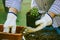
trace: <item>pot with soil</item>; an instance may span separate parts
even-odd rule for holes
[[[32,8],[28,13],[27,11],[26,18],[27,23],[26,21],[27,25],[27,26],[32,27],[36,28],[34,27],[36,27],[35,22],[37,20],[41,18],[41,14],[39,13],[37,8]]]

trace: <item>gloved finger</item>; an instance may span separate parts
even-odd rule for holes
[[[37,29],[36,27],[34,31],[38,31],[46,27],[46,23],[44,23],[38,26],[37,25]]]
[[[26,32],[30,33],[35,32],[33,30],[29,30]]]
[[[11,31],[12,33],[16,33],[16,26],[13,26]]]
[[[43,21],[41,20],[37,20],[35,23],[35,25],[38,25],[43,23]]]
[[[25,28],[25,32],[32,33],[30,32],[34,32],[34,28],[29,27],[28,26],[26,30]]]
[[[27,27],[27,29],[34,29],[31,27]]]
[[[26,31],[29,33],[32,33],[37,31],[31,30]]]
[[[3,32],[5,32],[9,33],[9,28],[8,27],[4,27]]]

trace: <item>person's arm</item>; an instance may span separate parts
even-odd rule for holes
[[[22,0],[6,0],[5,3],[6,5],[5,6],[9,8],[8,15],[7,13],[7,18],[3,26],[4,26],[4,28],[3,32],[5,32],[9,33],[9,29],[12,28],[11,31],[11,33],[15,33],[16,31],[16,26],[17,14],[16,16],[17,12],[19,12],[21,8],[21,4]]]
[[[37,31],[42,29],[47,26],[52,24],[54,16],[55,17],[56,16],[55,13],[51,12],[47,12],[49,13],[46,13],[44,17],[39,20],[36,21],[36,25],[40,25],[38,26],[33,30]]]
[[[51,12],[48,12],[49,15],[53,18],[56,16],[55,13]]]
[[[10,28],[12,28],[11,33],[15,33],[16,29],[16,21],[17,17],[16,13],[17,15],[17,10],[14,8],[9,8],[9,11],[7,15],[7,18],[4,24],[4,28],[3,32],[5,32],[9,33]]]
[[[36,25],[40,25],[38,26],[37,27],[35,30],[36,31],[40,30],[47,26],[52,24],[53,23],[53,19],[56,15],[60,15],[60,0],[55,0],[54,2],[48,11],[47,15],[46,13],[45,16],[41,18],[41,19],[36,21],[36,23],[35,21]]]

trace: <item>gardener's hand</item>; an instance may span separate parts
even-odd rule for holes
[[[11,13],[10,12],[7,16],[7,19],[4,24],[4,31],[2,32],[6,32],[9,33],[9,28],[12,27],[12,31],[10,32],[15,33],[16,29],[16,19],[17,19],[16,15],[15,15]]]
[[[41,19],[36,21],[35,24],[38,25],[36,29],[35,30],[37,31],[42,29],[47,26],[52,24],[52,19],[49,14],[45,14],[45,16],[41,18]]]

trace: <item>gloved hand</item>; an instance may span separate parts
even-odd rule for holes
[[[36,21],[35,24],[40,26],[36,26],[38,27],[34,29],[37,31],[40,30],[47,26],[52,24],[52,19],[49,14],[46,13],[44,17],[43,17],[39,20]]]
[[[13,13],[8,13],[7,18],[7,19],[4,24],[4,31],[2,32],[6,32],[9,33],[9,28],[12,27],[12,28],[11,32],[14,33],[15,33],[16,29],[16,19],[17,19],[16,15],[12,14]]]

